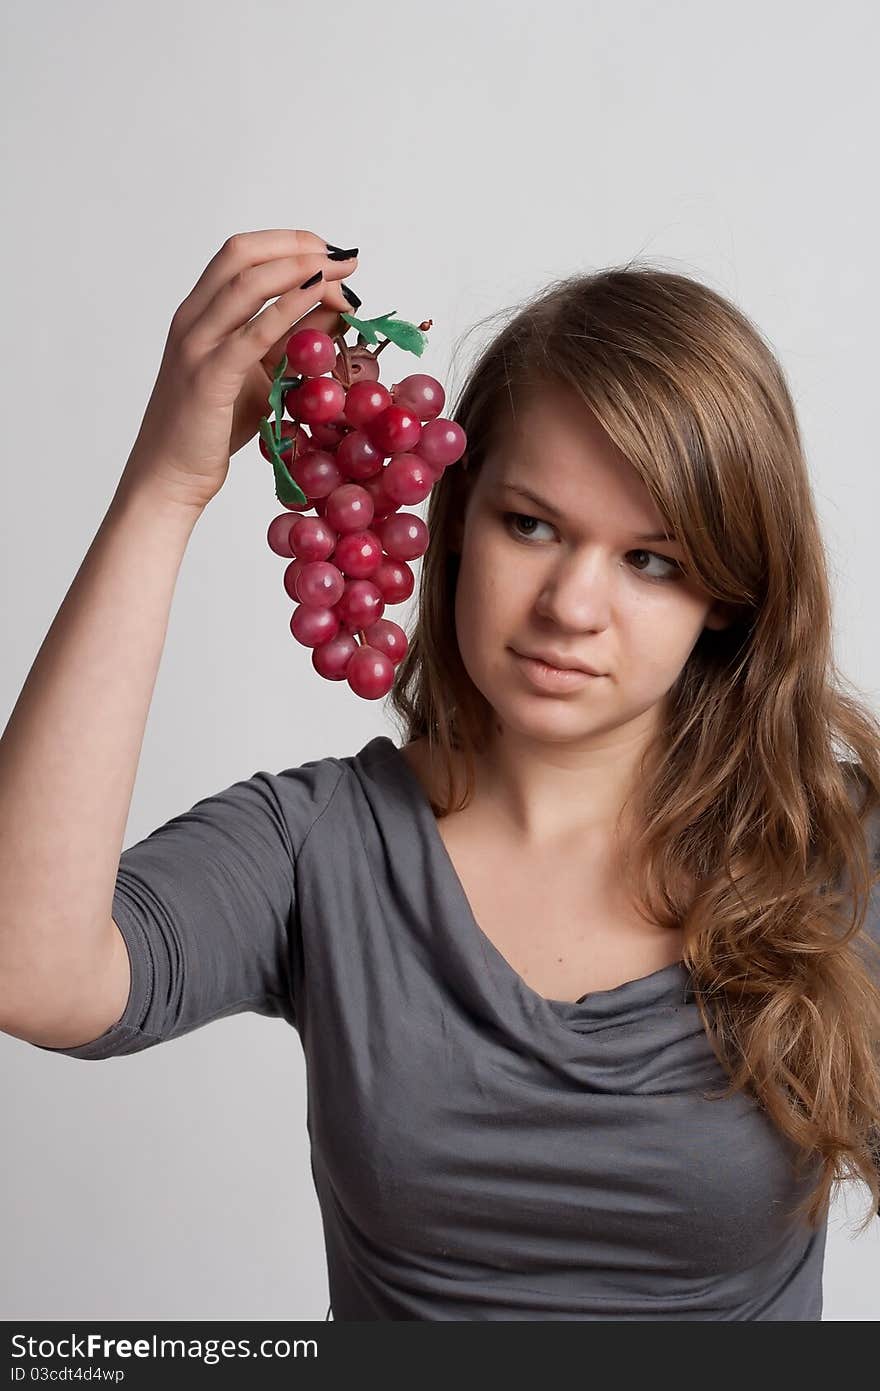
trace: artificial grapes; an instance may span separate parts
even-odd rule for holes
[[[429,531],[421,517],[399,509],[425,500],[445,467],[463,457],[467,441],[463,428],[441,415],[446,397],[441,383],[425,373],[414,373],[389,388],[379,382],[378,354],[362,343],[352,349],[316,329],[300,329],[286,343],[287,368],[301,379],[285,392],[283,435],[292,442],[279,454],[290,476],[306,496],[306,503],[284,503],[285,511],[271,519],[266,536],[271,551],[289,561],[283,575],[284,590],[296,602],[289,628],[297,642],[312,649],[312,667],[324,680],[345,681],[360,698],[377,699],[387,694],[409,643],[402,627],[385,616],[386,607],[403,602],[414,592],[415,577],[410,563],[427,550]],[[259,446],[265,458],[272,458],[262,437]]]

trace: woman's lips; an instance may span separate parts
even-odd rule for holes
[[[511,649],[523,673],[532,684],[541,689],[562,691],[578,689],[590,682],[601,678],[596,675],[579,668],[564,669],[556,667],[541,660],[524,656],[515,650]]]

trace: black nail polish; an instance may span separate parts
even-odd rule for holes
[[[344,296],[351,306],[356,309],[360,307],[362,301],[345,283],[341,283],[341,289]]]
[[[299,287],[301,290],[312,287],[320,281],[323,277],[323,272],[319,270],[310,278]]]
[[[341,248],[330,243],[325,243],[326,248],[328,252],[337,252],[341,250]]]
[[[330,249],[328,257],[331,261],[343,261],[357,257],[360,248],[340,249],[335,247]]]

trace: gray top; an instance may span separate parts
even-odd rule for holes
[[[131,991],[122,1019],[92,1043],[53,1051],[88,1060],[134,1053],[240,1011],[283,1017],[297,1030],[305,1055],[312,1171],[323,1222],[333,1316],[337,1320],[820,1319],[826,1224],[815,1234],[783,1215],[804,1190],[793,1182],[793,1150],[749,1097],[708,1100],[700,1093],[727,1083],[707,1041],[683,962],[571,1003],[547,999],[531,989],[478,927],[420,783],[393,741],[379,735],[352,756],[317,759],[276,774],[261,772],[195,804],[122,854],[112,908],[132,959]]]

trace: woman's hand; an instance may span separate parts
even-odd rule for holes
[[[326,241],[310,231],[280,229],[238,234],[227,240],[173,316],[157,379],[124,474],[138,483],[145,477],[176,500],[204,508],[222,486],[228,473],[230,457],[257,434],[261,417],[271,414],[268,399],[275,371],[293,330],[312,326],[333,336],[345,327],[338,315],[351,309],[338,283],[358,266],[357,258],[330,260]],[[301,285],[320,270],[323,278],[306,290]]]

